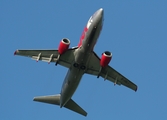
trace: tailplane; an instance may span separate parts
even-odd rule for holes
[[[44,96],[35,97],[33,100],[35,101],[47,103],[56,105],[60,105],[60,99],[61,95],[59,94],[56,95]],[[80,106],[71,99],[63,106],[66,108],[78,113],[82,115],[87,116],[87,112],[83,110]]]

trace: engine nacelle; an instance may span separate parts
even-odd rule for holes
[[[109,63],[112,57],[112,53],[108,51],[105,51],[102,55],[100,62],[100,64],[102,67],[106,67]]]
[[[58,52],[60,55],[64,53],[64,52],[68,50],[70,44],[70,40],[66,38],[63,38],[60,43],[58,48]]]

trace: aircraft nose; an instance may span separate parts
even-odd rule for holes
[[[98,13],[98,17],[99,19],[103,19],[104,12],[103,8],[101,8],[96,12]]]
[[[97,11],[103,16],[103,10],[104,12],[103,8],[101,8]]]
[[[98,21],[102,21],[103,22],[104,11],[103,8],[101,8],[97,11],[98,13]]]
[[[91,24],[94,24],[91,26],[97,26],[101,24],[103,24],[104,11],[103,8],[98,9],[94,14],[93,14],[88,22],[89,25],[91,21]]]
[[[104,13],[104,12],[103,8],[101,8],[95,12],[92,17],[93,18],[102,18]]]

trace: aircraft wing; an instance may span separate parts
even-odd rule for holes
[[[101,67],[100,64],[100,59],[94,51],[90,59],[90,61],[87,68],[86,73],[89,74],[93,75],[98,76],[98,75],[104,78],[105,79],[109,80],[110,81],[115,83],[113,84],[123,85],[135,91],[137,91],[137,85],[136,85],[125,77],[111,67],[109,65],[104,68],[102,68],[101,72],[99,72]]]
[[[64,54],[62,54],[59,58],[59,60],[57,59],[59,55],[58,50],[16,50],[14,54],[15,55],[25,56],[28,57],[32,58],[32,59],[37,61],[39,60],[50,63],[51,62],[55,62],[55,64],[58,60],[58,64],[59,64],[65,67],[69,68],[74,59],[74,52],[77,47],[73,48],[68,49]]]

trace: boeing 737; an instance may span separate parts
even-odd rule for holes
[[[87,112],[71,99],[79,84],[83,75],[86,74],[90,74],[95,76],[104,78],[104,80],[108,80],[114,83],[114,85],[118,84],[119,85],[123,85],[135,91],[137,91],[137,85],[136,85],[118,72],[110,66],[109,67],[109,63],[112,57],[112,53],[108,51],[105,51],[100,58],[93,50],[102,29],[103,23],[104,12],[102,8],[101,8],[95,12],[90,18],[85,26],[78,45],[75,47],[69,48],[70,42],[70,40],[66,38],[63,38],[60,42],[58,49],[48,50],[16,50],[14,54],[15,55],[19,55],[29,57],[33,59],[34,60],[39,61],[39,60],[50,63],[50,62],[61,65],[69,69],[63,83],[60,94],[45,96],[34,97],[34,101],[42,102],[57,105],[61,106],[60,107],[60,108],[64,107],[85,116],[87,116]]]

